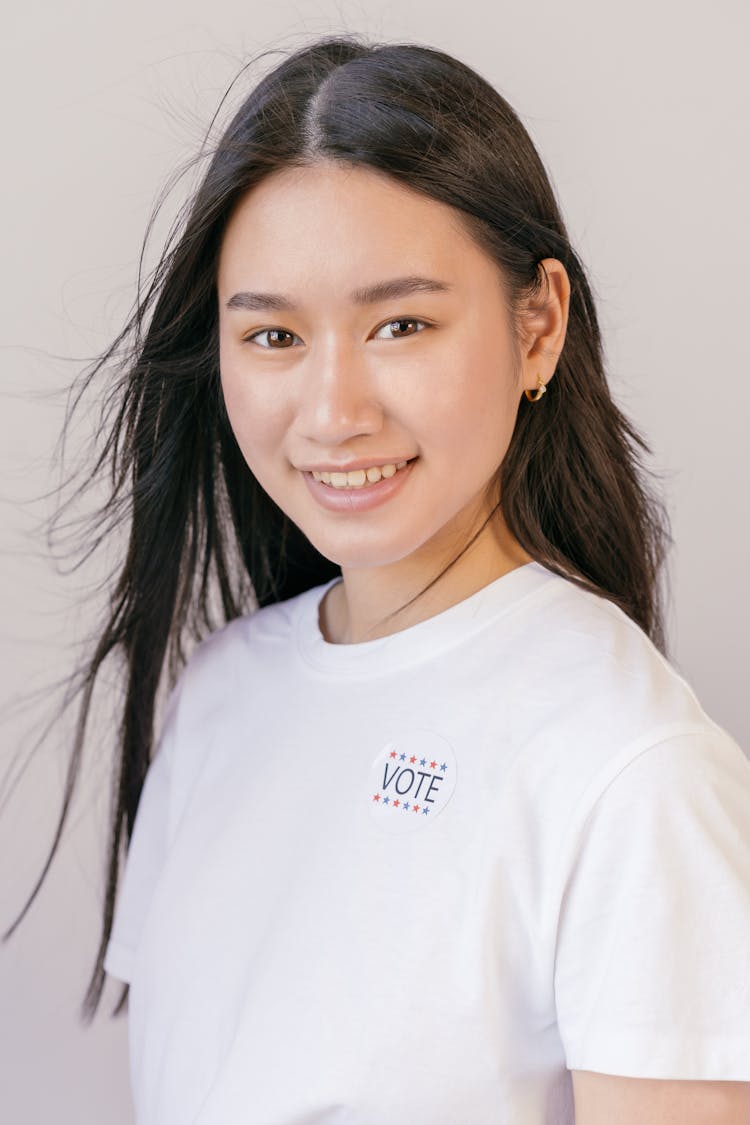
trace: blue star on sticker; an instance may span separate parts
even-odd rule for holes
[[[440,767],[441,771],[445,771],[447,769],[447,765],[446,763],[442,763]]]
[[[420,764],[421,766],[425,766],[426,762],[426,760],[427,759],[424,758],[420,759]]]
[[[404,761],[406,757],[406,755],[405,753],[401,753],[400,756],[400,760]]]

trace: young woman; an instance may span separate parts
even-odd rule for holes
[[[658,580],[669,540],[665,512],[649,490],[638,453],[649,447],[611,400],[594,302],[538,153],[511,106],[471,68],[439,50],[348,35],[324,38],[287,57],[254,87],[212,152],[210,164],[129,325],[98,365],[120,358],[119,409],[106,447],[116,474],[110,512],[128,505],[131,544],[86,687],[113,650],[128,662],[102,943],[87,1001],[93,1015],[107,973],[129,985],[131,1072],[138,1125],[345,1125],[540,1125],[750,1121],[750,764],[741,749],[709,716],[666,658]],[[129,845],[117,895],[122,844]],[[160,684],[166,706],[155,724]]]

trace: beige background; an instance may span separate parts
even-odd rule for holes
[[[117,557],[117,543],[69,576],[55,569],[34,527],[51,503],[33,499],[57,484],[61,468],[52,453],[62,419],[64,389],[80,366],[59,357],[92,355],[112,338],[132,300],[139,242],[157,192],[179,160],[193,152],[221,94],[245,56],[279,44],[292,48],[321,33],[350,29],[388,40],[416,40],[451,51],[489,77],[520,113],[551,172],[574,242],[588,267],[598,298],[614,392],[654,446],[653,467],[664,475],[676,543],[672,559],[671,659],[693,685],[709,713],[749,751],[746,575],[750,556],[747,521],[748,317],[748,7],[742,0],[705,4],[638,0],[616,6],[599,0],[465,3],[442,9],[431,0],[365,4],[163,0],[120,4],[42,1],[4,15],[0,74],[3,148],[3,283],[0,313],[2,504],[2,667],[5,705],[0,770],[0,926],[10,926],[40,872],[56,821],[72,715],[53,732],[17,785],[13,779],[57,693],[23,710],[18,697],[69,672],[102,611],[95,585]],[[16,1125],[54,1121],[59,1125],[124,1125],[133,1119],[128,1088],[126,1022],[106,1016],[118,992],[110,984],[96,1024],[85,1030],[76,1017],[96,945],[103,882],[107,779],[107,725],[117,684],[110,668],[71,820],[43,891],[11,940],[0,948],[0,1084],[3,1119]],[[92,423],[84,417],[72,433],[64,467],[69,472]]]

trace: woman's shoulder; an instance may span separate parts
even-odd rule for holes
[[[273,650],[286,651],[298,616],[310,598],[314,598],[323,587],[315,587],[303,591],[287,599],[252,609],[231,619],[210,632],[194,646],[187,659],[180,678],[189,681],[193,695],[198,688],[208,692],[218,690],[223,691],[230,685],[235,684],[250,660],[267,661]]]
[[[677,724],[713,727],[693,687],[674,657],[660,650],[642,627],[610,598],[583,588],[569,579],[554,575],[548,584],[549,594],[530,603],[518,624],[514,660],[514,676],[527,685],[520,702],[530,700],[537,717],[554,716],[550,729],[567,729],[579,739],[605,736],[614,743],[627,735],[634,738]]]
[[[692,690],[684,679],[673,656],[660,650],[641,625],[604,592],[596,593],[567,578],[548,572],[550,580],[548,586],[549,596],[540,601],[535,621],[527,617],[527,634],[537,657],[542,649],[550,661],[568,663],[573,659],[584,665],[587,660],[599,668],[616,670],[618,675],[657,674],[681,680],[687,690]]]
[[[544,827],[543,844],[552,867],[563,877],[587,830],[592,809],[602,808],[605,837],[616,847],[625,838],[633,811],[638,807],[643,821],[657,823],[663,809],[677,816],[691,811],[699,821],[699,801],[726,801],[735,792],[737,807],[750,796],[750,762],[740,744],[705,710],[694,688],[676,664],[658,649],[643,629],[611,600],[588,591],[567,580],[556,580],[554,593],[530,604],[520,624],[513,671],[508,683],[506,727],[517,750],[506,782],[506,806],[524,816],[530,847]]]

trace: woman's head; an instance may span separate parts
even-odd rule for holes
[[[107,466],[112,492],[86,529],[88,550],[127,519],[130,545],[113,591],[109,619],[65,706],[83,690],[61,817],[47,865],[15,927],[34,899],[57,846],[77,775],[93,688],[101,665],[114,652],[128,669],[114,791],[103,931],[83,1015],[94,1015],[104,983],[103,959],[111,928],[122,844],[129,841],[152,750],[156,693],[173,685],[184,661],[184,645],[232,618],[328,581],[346,564],[385,563],[431,543],[450,564],[482,531],[481,517],[500,520],[528,556],[617,604],[663,648],[658,576],[668,541],[664,508],[649,492],[638,457],[649,448],[613,402],[606,382],[596,310],[584,270],[570,243],[542,162],[514,110],[482,76],[442,51],[416,44],[370,44],[358,35],[326,37],[288,56],[251,91],[216,145],[205,173],[120,336],[88,372],[73,407],[98,371],[116,367],[104,403],[105,446],[82,490]],[[357,534],[309,501],[300,466],[371,457],[418,457],[391,511],[371,511]],[[368,305],[352,299],[351,291],[418,273],[453,286]],[[298,308],[260,314],[235,295],[260,289],[284,293]],[[525,399],[540,375],[549,389],[537,403]],[[279,326],[283,333],[255,337],[254,330]]]
[[[370,454],[418,454],[418,437],[395,416],[378,432],[379,391],[386,363],[418,364],[420,393],[431,347],[449,357],[448,334],[426,329],[420,340],[374,341],[359,349],[349,388],[374,378],[361,433],[329,430],[311,418],[311,394],[271,469],[266,453],[271,437],[253,411],[269,393],[268,364],[301,364],[278,354],[252,358],[259,343],[245,345],[243,362],[266,374],[247,381],[238,376],[236,339],[229,360],[228,323],[240,323],[240,311],[220,308],[218,288],[222,260],[242,288],[271,285],[304,302],[308,323],[304,362],[319,390],[334,377],[356,354],[332,355],[349,341],[356,321],[349,315],[342,333],[341,304],[352,287],[393,276],[404,236],[424,257],[431,239],[408,229],[400,208],[432,222],[497,285],[493,324],[483,322],[482,376],[491,381],[493,344],[498,348],[495,377],[516,373],[511,404],[507,385],[483,384],[491,395],[483,421],[497,430],[496,472],[486,487],[497,514],[528,556],[614,599],[658,640],[659,625],[654,578],[661,560],[662,519],[637,478],[636,448],[648,449],[609,397],[596,312],[583,267],[572,248],[543,164],[515,111],[493,87],[467,65],[436,49],[414,44],[368,44],[359,36],[325,38],[294,53],[263,78],[240,106],[216,147],[181,234],[157,275],[151,323],[138,356],[143,377],[134,374],[134,391],[155,403],[172,436],[171,451],[192,465],[180,474],[180,487],[205,493],[206,510],[213,512],[224,487],[246,571],[260,605],[334,576],[353,550],[359,566],[371,546],[383,560],[405,544],[378,538],[381,512],[348,547],[323,515],[308,519],[298,501],[304,493],[277,476],[285,455],[290,465]],[[466,549],[461,537],[482,530],[466,511],[450,533],[453,551]],[[347,260],[337,231],[348,215],[347,240],[357,231],[359,259]],[[535,387],[538,374],[550,388],[539,404],[526,401],[521,390]],[[367,195],[378,202],[378,229],[363,226]],[[457,487],[442,514],[465,498]],[[186,400],[177,385],[184,378],[193,397]],[[469,422],[468,388],[456,378],[462,392]],[[322,283],[311,293],[309,280],[319,271]],[[471,321],[472,307],[463,307],[464,330]],[[475,466],[477,479],[490,464],[484,459]],[[450,299],[432,295],[430,309]],[[467,286],[471,270],[457,262]],[[262,229],[264,208],[274,229]],[[403,263],[394,276],[416,272]],[[319,400],[319,413],[336,404]],[[436,532],[439,519],[419,533]],[[164,464],[155,466],[161,488]]]

